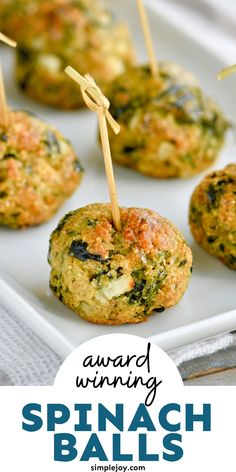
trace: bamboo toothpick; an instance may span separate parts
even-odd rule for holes
[[[4,82],[1,64],[0,62],[0,124],[6,128],[9,124],[9,116],[5,92]],[[12,40],[8,37],[2,33],[0,31],[0,41],[1,41],[8,45],[12,47],[16,47],[16,42]]]
[[[114,120],[109,111],[110,103],[106,97],[102,93],[100,89],[96,84],[92,77],[87,74],[83,78],[76,70],[69,66],[64,70],[72,79],[80,85],[82,94],[86,105],[93,111],[97,112],[98,116],[101,139],[104,157],[105,166],[109,189],[109,190],[113,221],[117,231],[121,231],[121,221],[116,188],[113,169],[107,124],[107,120],[114,131],[117,135],[121,129],[118,123]]]
[[[2,127],[7,127],[9,123],[9,116],[7,104],[6,99],[4,83],[3,75],[2,70],[1,61],[0,64],[0,125],[4,126]]]
[[[153,42],[151,33],[147,16],[145,8],[143,2],[143,0],[137,0],[137,4],[141,23],[144,35],[149,61],[151,70],[153,77],[156,77],[158,70],[158,64],[156,56]]]
[[[219,72],[217,76],[218,80],[222,80],[234,73],[236,72],[236,64],[231,66],[230,66],[226,68],[225,68]]]

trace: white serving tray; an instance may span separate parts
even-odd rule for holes
[[[89,203],[109,201],[101,152],[96,142],[96,118],[90,111],[59,112],[40,106],[24,97],[16,88],[12,72],[12,53],[4,47],[0,52],[3,58],[9,102],[15,108],[31,109],[44,119],[58,127],[73,143],[81,159],[86,171],[82,185],[75,194],[49,223],[39,227],[22,231],[13,231],[0,228],[0,301],[14,310],[16,314],[33,328],[56,352],[65,357],[78,345],[86,340],[101,334],[123,332],[151,338],[166,350],[172,349],[236,328],[236,274],[215,259],[209,256],[194,243],[188,227],[188,207],[190,195],[202,176],[184,181],[175,180],[163,181],[148,178],[125,168],[115,166],[120,205],[125,206],[148,207],[171,219],[182,232],[192,247],[194,255],[194,272],[189,288],[179,305],[162,313],[151,316],[148,322],[137,325],[128,325],[115,327],[94,325],[82,320],[58,301],[50,292],[48,287],[49,269],[47,262],[48,241],[51,232],[66,212]],[[200,80],[205,91],[215,97],[233,122],[236,112],[236,80],[232,77],[223,83],[216,82],[216,74],[219,69],[227,65],[227,56],[223,58],[202,44],[202,39],[197,38],[183,32],[182,25],[176,26],[167,19],[163,11],[157,10],[158,2],[150,2],[149,9],[152,30],[159,58],[176,61],[194,72]],[[141,61],[145,61],[145,50],[135,5],[135,1],[119,0],[114,7],[118,16],[128,19]],[[231,132],[219,161],[215,167],[219,168],[230,162],[235,161],[236,152],[234,139]]]

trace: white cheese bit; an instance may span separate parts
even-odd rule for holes
[[[121,55],[126,54],[127,54],[127,41],[125,40],[123,41],[119,40],[121,41],[117,42],[116,47],[116,52]]]
[[[40,54],[38,58],[38,62],[40,66],[46,69],[51,73],[53,74],[59,72],[61,68],[61,61],[57,56],[50,54]]]
[[[110,15],[109,15],[105,12],[101,12],[99,15],[99,25],[106,26],[110,24],[111,23],[111,19]]]
[[[100,301],[101,303],[105,303],[110,300],[114,297],[117,297],[129,291],[133,288],[133,278],[130,276],[124,275],[122,276],[116,280],[111,281],[101,290],[99,292],[96,296],[96,299]]]
[[[65,140],[61,140],[60,143],[60,149],[62,154],[64,153],[66,154],[69,150],[70,149],[69,142],[68,144]]]

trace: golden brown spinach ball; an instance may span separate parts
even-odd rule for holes
[[[62,204],[73,192],[80,182],[82,173],[80,164],[69,142],[53,127],[22,111],[11,111],[10,116],[10,124],[7,129],[0,127],[0,225],[16,228],[22,228],[43,223],[50,219]]]
[[[224,142],[224,135],[228,125],[222,113],[213,101],[204,96],[194,76],[172,63],[160,63],[157,78],[152,77],[149,67],[141,66],[128,70],[107,87],[106,93],[111,103],[110,112],[121,126],[121,132],[117,136],[110,132],[110,139],[113,157],[115,161],[145,174],[158,178],[190,177],[204,170],[214,163]]]
[[[49,261],[51,268],[50,286],[55,295],[66,305],[86,320],[94,323],[116,325],[127,323],[138,323],[145,320],[155,310],[160,312],[167,308],[177,304],[188,286],[192,264],[192,256],[191,251],[183,237],[171,223],[151,210],[132,208],[121,208],[121,217],[122,229],[120,233],[116,231],[112,222],[110,204],[92,204],[65,215],[52,235],[50,240]]]
[[[190,206],[190,224],[192,233],[197,242],[209,253],[219,259],[230,268],[236,270],[236,164],[231,164],[222,170],[214,172],[205,177],[195,190],[192,196]]]
[[[126,25],[122,23],[116,23],[111,14],[100,1],[94,0],[57,0],[53,2],[41,2],[38,7],[37,14],[26,16],[21,37],[18,42],[16,73],[17,81],[21,89],[31,97],[49,105],[66,109],[71,109],[85,106],[78,86],[65,74],[64,70],[69,64],[83,74],[89,73],[96,81],[101,86],[113,79],[134,62],[134,53]]]

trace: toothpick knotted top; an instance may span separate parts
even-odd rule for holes
[[[83,77],[74,69],[69,65],[65,70],[68,75],[78,83],[79,83],[84,100],[87,106],[93,111],[99,113],[103,112],[115,134],[118,134],[120,130],[120,125],[116,122],[112,116],[109,111],[110,103],[108,99],[104,96],[101,90],[97,85],[91,76],[87,74]]]
[[[104,95],[93,79],[90,75],[81,76],[76,70],[69,66],[64,70],[72,79],[80,85],[83,98],[89,109],[98,113],[99,125],[104,158],[106,172],[109,189],[110,198],[113,222],[117,231],[121,231],[121,219],[114,176],[111,154],[108,131],[107,128],[107,120],[114,131],[117,135],[121,129],[118,123],[114,120],[109,111],[110,103],[108,99]]]

